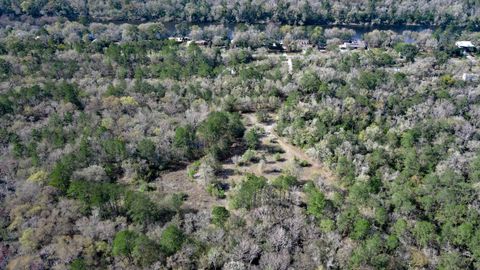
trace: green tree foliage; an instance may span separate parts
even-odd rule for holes
[[[324,194],[316,188],[311,188],[307,193],[307,213],[319,219],[323,217],[323,213],[327,202]]]
[[[480,231],[478,230],[476,230],[473,235],[468,244],[469,249],[472,253],[475,260],[479,260],[480,258]]]
[[[114,86],[115,85],[110,84],[107,88],[107,90],[105,93],[106,96],[113,96],[120,97],[124,95],[125,91],[125,86],[127,85],[122,85],[122,84]]]
[[[14,112],[15,104],[11,101],[9,96],[4,94],[0,94],[0,116],[2,116],[6,114]]]
[[[440,260],[438,267],[439,270],[457,270],[468,269],[469,264],[466,258],[462,257],[462,256],[459,252],[455,251],[450,251],[452,252],[445,252],[441,255]]]
[[[394,47],[395,50],[403,57],[408,61],[413,62],[414,62],[415,58],[419,51],[418,47],[416,45],[407,43],[397,43]]]
[[[382,269],[386,268],[388,264],[390,259],[385,252],[384,244],[381,237],[377,233],[374,236],[368,239],[355,249],[350,259],[351,267],[355,269],[363,267],[361,266],[370,265],[377,269]]]
[[[324,35],[324,30],[323,28],[319,26],[315,26],[312,30],[310,34],[310,41],[311,43],[316,45],[322,47],[326,46],[326,39]]]
[[[321,84],[322,83],[317,74],[316,74],[312,72],[306,72],[301,78],[300,82],[300,86],[302,87],[303,92],[308,93],[315,93],[318,91]]]
[[[103,140],[102,147],[103,153],[105,157],[106,160],[110,162],[116,162],[120,161],[124,158],[126,157],[126,147],[125,142],[119,139],[108,139],[104,141]]]
[[[215,156],[220,157],[224,156],[232,143],[242,137],[244,134],[245,129],[238,114],[234,114],[225,112],[213,112],[208,116],[206,120],[201,123],[197,131],[198,137],[205,147],[207,152],[212,154]]]
[[[474,235],[474,226],[471,222],[466,222],[457,227],[454,232],[455,235],[454,240],[455,244],[463,246],[468,245],[469,241],[470,242]]]
[[[427,221],[420,221],[416,223],[414,228],[412,232],[418,244],[422,246],[426,246],[432,241],[435,239],[435,225]]]
[[[83,106],[83,105],[79,97],[79,91],[76,86],[68,83],[62,83],[53,88],[53,94],[54,98],[68,102],[69,102],[75,105],[82,110]]]
[[[0,60],[0,79],[4,79],[8,77],[12,72],[12,65],[7,60],[1,59]]]
[[[372,49],[374,50],[369,50],[367,53],[369,62],[374,65],[379,67],[386,66],[390,66],[394,64],[395,62],[394,58],[387,52],[377,49]]]
[[[388,213],[386,209],[380,206],[375,209],[375,221],[378,225],[382,226],[386,224],[388,220]]]
[[[235,51],[230,54],[230,64],[235,66],[236,65],[242,64],[246,64],[252,61],[253,59],[251,52],[245,49],[240,49],[242,50]]]
[[[357,204],[363,205],[367,204],[370,197],[368,187],[368,183],[362,182],[358,182],[354,184],[349,188],[349,199],[352,203]]]
[[[187,49],[187,54],[188,60],[185,67],[184,66],[185,77],[189,77],[196,74],[203,77],[207,77],[213,75],[213,65],[212,65],[199,47],[199,46],[192,42]]]
[[[175,131],[175,133],[173,145],[178,149],[189,159],[193,158],[195,156],[196,140],[194,128],[189,125],[186,126],[178,127]]]
[[[337,219],[337,226],[339,230],[339,231],[345,234],[349,233],[353,228],[354,230],[354,225],[357,220],[361,218],[357,208],[353,206],[349,205],[348,206],[348,207],[341,212]]]
[[[215,181],[213,182],[208,184],[207,188],[207,192],[211,195],[217,198],[222,199],[226,197],[225,193],[225,189],[222,184],[221,182]]]
[[[271,185],[281,190],[285,191],[289,189],[291,187],[298,185],[298,181],[296,177],[291,175],[281,175],[273,180]]]
[[[169,225],[163,232],[161,236],[160,243],[159,243],[161,248],[164,253],[168,255],[172,255],[176,253],[182,246],[185,240],[185,237],[182,231],[174,225]]]
[[[352,238],[355,239],[361,239],[365,238],[369,231],[371,226],[369,221],[368,220],[363,218],[360,218],[355,221],[353,231],[351,235]]]
[[[357,80],[359,87],[369,90],[375,90],[385,79],[386,74],[384,72],[380,71],[361,71],[359,75],[357,79]]]
[[[353,162],[342,156],[338,158],[338,161],[336,169],[337,174],[341,177],[343,183],[349,185],[353,184],[355,176],[355,170]]]
[[[63,192],[67,191],[70,184],[72,174],[75,167],[75,160],[71,155],[67,155],[56,163],[51,172],[49,184]]]
[[[135,264],[143,267],[147,267],[160,259],[161,255],[160,246],[143,234],[139,234],[134,241],[133,249],[131,251],[131,256],[133,257]]]
[[[125,196],[125,207],[130,218],[135,222],[141,224],[147,224],[158,219],[160,214],[160,210],[158,206],[146,195],[142,193],[138,192],[128,191]]]
[[[158,172],[158,170],[162,168],[163,163],[160,156],[157,153],[156,147],[154,142],[147,138],[140,141],[137,145],[137,155],[140,160],[137,169],[137,176],[141,179],[148,182],[154,180]]]
[[[478,155],[471,161],[470,165],[469,176],[469,180],[475,183],[476,183],[480,182],[480,155]]]
[[[119,232],[115,235],[113,242],[112,250],[112,254],[115,256],[123,256],[130,257],[135,245],[135,241],[137,237],[137,235],[134,231],[124,230]]]
[[[102,153],[101,157],[104,165],[105,170],[108,176],[113,179],[120,175],[121,171],[120,163],[127,155],[125,142],[119,139],[107,139],[102,142]]]
[[[88,268],[88,267],[84,259],[80,258],[76,258],[78,259],[73,260],[71,264],[69,269],[72,270],[87,270]]]
[[[258,132],[254,127],[253,129],[251,129],[245,133],[244,138],[248,148],[251,149],[257,149],[260,144],[260,135]]]
[[[76,180],[71,182],[67,192],[68,196],[76,199],[82,201],[87,209],[92,207],[96,207],[101,210],[101,214],[106,215],[116,214],[120,211],[119,200],[123,197],[124,193],[124,188],[118,184],[110,183],[95,183],[84,181],[80,181]]]
[[[399,240],[397,236],[395,235],[389,235],[386,240],[386,247],[390,250],[395,250],[399,245]]]
[[[394,233],[395,231],[396,235],[401,236],[407,231],[408,227],[408,225],[405,219],[398,219],[393,225]]]
[[[257,176],[252,174],[248,174],[244,180],[240,185],[240,187],[232,199],[232,206],[235,208],[243,208],[250,209],[255,207],[258,197],[261,191],[267,184],[267,179],[262,176]]]
[[[230,217],[230,213],[229,212],[225,207],[220,206],[216,206],[214,207],[213,207],[211,215],[212,216],[211,219],[212,223],[220,227],[223,227],[225,223],[228,219]]]
[[[420,165],[418,161],[418,155],[415,149],[411,148],[404,151],[404,158],[403,162],[404,166],[403,171],[404,172],[406,176],[412,176],[418,174],[420,170]]]
[[[127,230],[124,230],[117,233],[113,241],[112,252],[113,256],[120,256],[125,257],[132,261],[136,264],[143,267],[147,267],[156,261],[160,259],[160,247],[155,242],[151,240],[146,236],[142,234]]]
[[[138,143],[137,148],[137,152],[139,157],[147,161],[152,164],[158,164],[159,162],[159,158],[156,151],[156,147],[153,141],[149,139],[143,139]]]

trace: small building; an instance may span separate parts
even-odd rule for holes
[[[304,39],[299,39],[295,40],[290,40],[285,42],[281,42],[278,44],[282,45],[283,50],[289,52],[298,52],[307,50],[308,48],[312,48],[312,46],[309,41],[310,40]]]
[[[178,43],[184,42],[183,41],[181,37],[169,37],[168,40],[177,42]]]
[[[344,42],[343,44],[339,45],[339,49],[342,50],[350,50],[361,49],[365,49],[367,48],[367,44],[364,41],[360,40],[356,40],[352,41]]]
[[[194,41],[196,45],[200,45],[205,46],[209,45],[210,42],[206,40],[198,40]]]
[[[285,47],[284,47],[282,42],[274,42],[267,45],[267,48],[269,52],[283,52],[285,51]]]
[[[476,51],[476,46],[470,41],[459,41],[455,42],[455,47],[456,45],[459,54],[461,54],[465,55],[469,53],[472,53]]]
[[[193,43],[194,44],[198,45],[199,46],[206,46],[210,44],[210,42],[206,40],[190,40],[188,41],[187,42],[187,46]]]
[[[480,77],[480,75],[471,73],[463,73],[462,78],[463,81],[470,82],[475,82],[479,81]]]
[[[324,45],[320,45],[320,44],[316,46],[319,51],[321,52],[325,52],[327,49],[328,48]]]
[[[182,43],[187,41],[190,39],[187,37],[169,37],[168,40],[174,41],[178,43]]]
[[[474,49],[475,47],[475,45],[470,41],[457,41],[456,43],[455,41],[455,46],[460,49]]]
[[[296,41],[296,45],[303,48],[311,46],[310,45],[310,41],[306,39],[301,39]]]

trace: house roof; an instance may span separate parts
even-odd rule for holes
[[[461,48],[471,48],[475,47],[473,43],[470,41],[458,41],[454,44],[458,47]]]

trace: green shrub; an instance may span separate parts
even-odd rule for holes
[[[220,206],[217,206],[213,207],[211,215],[212,215],[212,223],[220,227],[223,227],[225,223],[228,219],[230,217],[230,213],[229,212],[225,207]]]
[[[183,127],[179,127],[175,130],[175,134],[173,143],[174,147],[178,149],[189,159],[195,156],[195,142],[196,140],[194,128],[188,125]]]
[[[306,160],[303,160],[297,159],[295,156],[295,162],[301,167],[308,167],[312,165]]]
[[[288,190],[290,187],[298,185],[298,181],[296,177],[289,175],[282,175],[273,180],[272,185],[273,186],[281,190]]]
[[[399,243],[399,239],[393,234],[391,235],[389,235],[386,240],[386,247],[390,250],[394,250],[398,247]]]
[[[267,179],[262,176],[256,176],[252,174],[248,174],[245,179],[241,184],[239,189],[233,198],[232,204],[234,208],[243,208],[250,209],[255,206],[257,198],[259,193],[267,184]]]
[[[133,248],[131,254],[134,260],[135,264],[140,265],[138,266],[146,267],[152,264],[157,261],[160,257],[160,248],[158,244],[151,240],[147,236],[140,234],[135,239]]]
[[[348,185],[350,185],[354,182],[355,174],[355,168],[353,162],[342,156],[338,158],[337,167],[336,165],[336,170],[338,174],[341,178],[342,182]]]
[[[244,137],[246,144],[249,149],[257,149],[260,144],[260,136],[256,129],[254,128],[246,132]]]
[[[416,54],[417,55],[419,51],[419,50],[417,46],[413,44],[403,43],[399,43],[394,46],[394,47],[397,52],[408,61],[413,62],[414,62]]]
[[[420,221],[415,224],[414,230],[413,228],[413,233],[418,244],[422,246],[427,246],[430,242],[434,240],[435,236],[435,227],[432,223],[425,221]]]
[[[114,241],[113,239],[112,254],[115,256],[130,256],[134,248],[136,237],[137,239],[137,235],[134,231],[125,230],[118,232],[115,236]]]
[[[207,186],[207,192],[211,195],[215,197],[220,199],[224,199],[226,197],[225,195],[225,191],[223,188],[221,183],[217,182],[213,183],[209,183]]]
[[[357,219],[354,225],[354,228],[352,233],[351,236],[354,239],[361,239],[365,238],[370,229],[370,222],[367,220],[363,218],[358,218],[360,219]]]
[[[156,261],[160,258],[160,250],[159,246],[155,242],[151,240],[145,235],[136,233],[132,231],[127,230],[123,230],[116,234],[113,242],[112,253],[115,256],[120,256],[124,257],[133,258],[135,264],[143,267],[147,267]]]
[[[197,130],[198,137],[206,149],[206,152],[212,154],[217,157],[221,157],[226,155],[231,144],[243,136],[245,129],[238,114],[233,114],[225,112],[214,112],[209,114],[206,120],[202,122]]]
[[[153,141],[147,138],[145,138],[138,143],[137,148],[137,153],[140,158],[145,160],[152,164],[158,164],[159,160],[159,158],[156,151],[156,147]]]
[[[194,179],[196,174],[197,174],[201,164],[201,162],[199,159],[188,166],[187,171],[187,175],[190,179]]]
[[[80,258],[76,258],[78,259],[73,260],[71,264],[69,269],[72,270],[87,270],[88,268],[88,267],[84,259]]]
[[[184,240],[185,242],[185,237],[182,231],[174,225],[169,225],[163,232],[161,235],[160,244],[160,246],[163,252],[169,256],[175,254],[182,247]]]
[[[75,169],[75,161],[73,157],[69,155],[67,155],[56,163],[50,175],[50,180],[48,184],[58,189],[63,192],[67,191],[69,187],[71,179],[70,179],[74,169]]]
[[[142,193],[138,192],[128,191],[125,196],[125,207],[127,211],[128,216],[135,222],[141,224],[145,224],[156,220],[160,217],[159,214],[160,212],[158,206],[146,195]]]
[[[326,233],[331,232],[335,229],[335,224],[333,220],[329,219],[322,219],[321,221],[320,219],[320,224],[319,226],[321,231]]]
[[[317,218],[321,218],[327,202],[324,194],[320,191],[315,188],[313,188],[308,192],[307,197],[307,213]]]
[[[241,163],[246,163],[255,162],[257,160],[256,157],[256,151],[251,149],[247,149],[243,155],[242,155],[241,159]]]

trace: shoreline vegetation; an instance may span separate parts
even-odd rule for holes
[[[235,22],[237,21],[226,21],[216,20],[206,21],[188,22],[177,20],[145,19],[136,20],[120,19],[91,19],[87,18],[71,19],[60,16],[44,16],[34,17],[26,15],[18,16],[3,14],[0,18],[6,19],[19,22],[30,23],[34,25],[42,25],[55,22],[77,22],[87,26],[93,24],[106,24],[123,25],[121,24],[138,25],[152,23],[159,23],[163,24],[169,28],[173,28],[178,25],[184,25],[189,27],[196,26],[202,27],[209,26],[221,25],[232,28],[239,25],[252,26],[259,26],[264,27],[269,24],[273,24],[279,26],[304,27],[340,28],[374,30],[397,30],[397,29],[418,31],[450,28],[462,30],[476,31],[480,31],[480,25],[458,25],[453,23],[449,24],[413,23],[392,23],[392,24],[376,22],[350,23],[334,22],[324,22],[292,23],[277,21],[271,21],[265,20],[249,22],[245,21]]]

